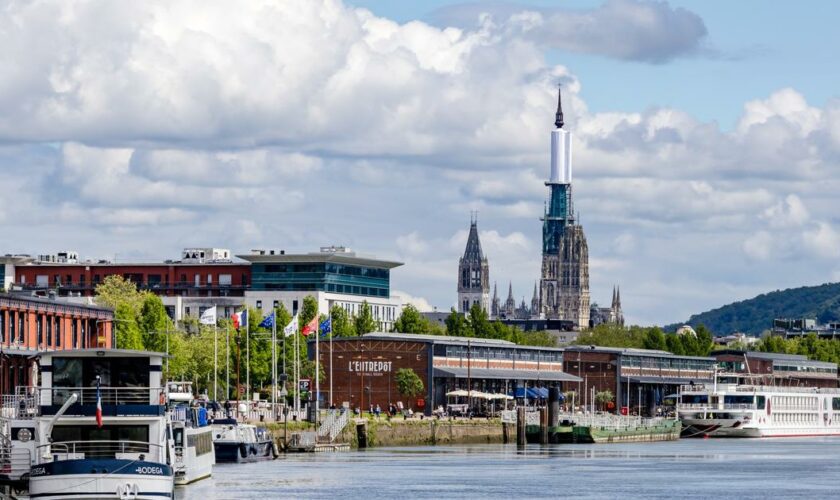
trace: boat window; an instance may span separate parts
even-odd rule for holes
[[[840,410],[840,397],[836,397],[832,398],[832,409],[835,410]]]
[[[708,403],[708,395],[682,395],[682,404],[703,404]]]
[[[759,409],[765,409],[766,405],[766,400],[765,396],[756,396],[756,408]]]
[[[752,405],[754,401],[752,395],[724,395],[724,404],[735,404]]]
[[[142,425],[104,425],[101,429],[94,425],[84,426],[56,426],[52,432],[53,443],[68,443],[67,447],[72,447],[77,452],[84,453],[86,457],[97,458],[103,458],[114,457],[117,452],[148,453],[149,427]]]
[[[149,358],[73,358],[55,357],[53,361],[53,387],[94,387],[96,383],[96,375],[101,376],[101,387],[149,387]]]

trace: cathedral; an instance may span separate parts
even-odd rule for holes
[[[542,218],[542,260],[541,279],[535,283],[530,305],[523,298],[518,306],[510,282],[506,300],[502,302],[494,283],[492,300],[489,295],[489,264],[482,251],[475,216],[472,217],[465,251],[459,262],[458,281],[458,311],[466,314],[474,304],[479,304],[492,319],[511,320],[559,320],[578,330],[603,323],[624,324],[619,290],[614,287],[611,308],[602,308],[590,303],[588,249],[587,239],[573,209],[572,184],[572,135],[564,127],[561,95],[558,90],[558,102],[555,117],[555,129],[550,132],[550,178],[545,184],[549,189],[549,200]]]
[[[542,274],[540,282],[540,311],[545,318],[571,321],[578,329],[589,326],[590,304],[588,254],[588,244],[582,227],[577,222],[573,208],[572,185],[572,135],[563,128],[564,124],[561,97],[558,90],[558,105],[555,117],[555,130],[551,130],[551,156],[550,177],[546,184],[549,189],[549,202],[543,217],[543,241]]]
[[[488,262],[482,251],[477,228],[477,217],[473,214],[471,221],[467,242],[464,254],[459,260],[458,301],[459,312],[466,314],[474,304],[478,304],[486,311],[490,311],[489,292],[489,267]]]

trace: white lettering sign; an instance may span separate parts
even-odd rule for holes
[[[348,361],[348,370],[351,372],[376,372],[380,373],[392,371],[392,361],[372,361]]]

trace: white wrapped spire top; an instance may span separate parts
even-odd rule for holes
[[[572,180],[572,155],[571,134],[563,129],[564,121],[564,117],[562,109],[562,97],[560,88],[558,86],[558,103],[555,118],[555,125],[557,128],[551,132],[551,162],[549,183],[556,184],[571,184]]]

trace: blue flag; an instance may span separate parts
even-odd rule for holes
[[[266,328],[273,328],[275,319],[275,316],[273,312],[264,317],[264,318],[260,324],[259,323],[259,327]]]
[[[322,337],[326,337],[332,331],[331,328],[331,317],[320,323],[319,329]]]

